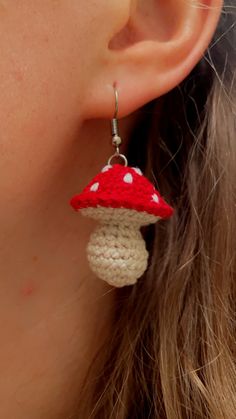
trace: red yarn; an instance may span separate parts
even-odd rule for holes
[[[141,212],[146,212],[150,214],[164,218],[168,218],[173,215],[174,209],[168,205],[150,181],[140,173],[139,175],[138,169],[131,167],[126,167],[118,164],[112,165],[114,166],[104,168],[106,171],[102,172],[95,176],[91,182],[86,186],[82,193],[75,195],[70,201],[71,206],[76,210],[91,207],[104,207],[132,209]]]

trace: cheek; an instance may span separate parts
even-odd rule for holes
[[[55,1],[9,1],[5,9],[0,9],[0,51],[1,55],[0,68],[0,151],[1,155],[0,164],[0,187],[2,200],[6,203],[11,200],[23,201],[29,194],[39,190],[50,176],[52,171],[57,165],[70,140],[76,133],[83,111],[83,97],[87,86],[94,70],[91,61],[94,54],[93,45],[86,35],[87,21],[80,1],[81,9],[70,6],[70,2]]]

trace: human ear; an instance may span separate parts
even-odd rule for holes
[[[119,93],[119,117],[124,117],[150,101],[166,93],[179,84],[191,71],[204,54],[214,34],[222,9],[222,0],[122,0],[122,6],[114,14],[110,13],[106,41],[106,45],[101,45],[101,63],[95,76],[88,87],[85,105],[85,113],[88,118],[110,118],[114,109],[114,95],[113,86],[115,82]],[[120,12],[125,17],[122,23],[122,18],[116,15]],[[120,26],[117,32],[117,20]],[[125,15],[124,10],[129,11]],[[116,33],[112,32],[116,27]]]

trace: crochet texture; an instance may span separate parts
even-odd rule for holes
[[[87,248],[88,261],[93,272],[100,278],[113,286],[120,287],[127,285],[133,285],[144,273],[148,265],[148,254],[145,243],[140,232],[140,227],[146,225],[157,222],[161,218],[169,218],[173,213],[173,208],[169,206],[152,184],[142,173],[139,168],[125,167],[117,164],[113,166],[105,166],[102,171],[91,181],[81,193],[74,196],[70,202],[73,208],[86,216],[99,220],[100,223],[91,236]]]

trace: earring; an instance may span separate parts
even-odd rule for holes
[[[91,269],[98,277],[114,287],[121,287],[135,284],[147,269],[148,263],[148,254],[145,243],[140,231],[140,227],[155,223],[160,219],[171,217],[174,211],[164,200],[154,186],[142,173],[138,167],[128,167],[127,158],[120,151],[121,140],[118,129],[118,91],[114,85],[115,101],[115,113],[111,122],[112,134],[112,144],[116,151],[109,159],[107,164],[98,175],[94,177],[81,193],[74,196],[70,201],[71,206],[83,215],[99,221],[97,228],[91,235],[87,248],[88,261]],[[111,163],[118,158],[122,164]]]

